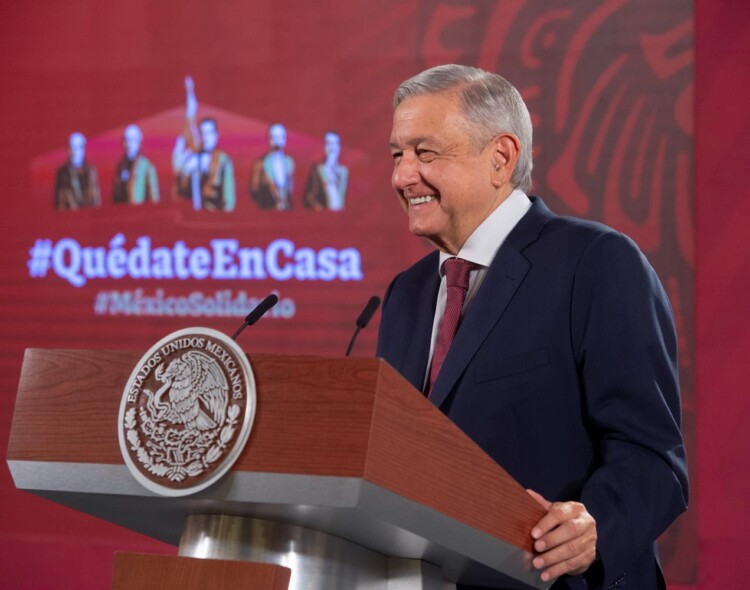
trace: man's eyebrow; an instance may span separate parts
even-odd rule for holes
[[[410,139],[405,145],[412,146],[417,145],[421,143],[427,142],[431,142],[433,140],[429,137],[425,136],[421,136]],[[401,149],[399,144],[391,140],[389,143],[389,149]]]

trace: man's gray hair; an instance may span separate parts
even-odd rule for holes
[[[403,82],[398,88],[394,96],[394,109],[405,99],[416,96],[454,91],[459,93],[462,109],[473,131],[478,149],[483,147],[495,136],[504,132],[510,132],[518,138],[521,145],[519,158],[511,178],[511,185],[527,192],[531,189],[532,156],[532,127],[529,112],[520,94],[515,87],[500,75],[469,66],[451,64],[433,67]]]

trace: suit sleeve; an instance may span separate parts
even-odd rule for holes
[[[147,170],[148,178],[147,184],[148,182],[150,196],[153,203],[158,203],[160,200],[159,188],[157,172],[155,166],[149,165]]]
[[[385,359],[393,364],[392,360],[389,356],[386,336],[388,320],[388,314],[390,310],[386,311],[390,298],[392,292],[396,282],[401,275],[400,273],[399,275],[395,277],[387,287],[382,299],[381,310],[381,320],[379,328],[379,332],[376,351],[376,357]]]
[[[599,466],[585,484],[581,500],[596,520],[598,535],[597,547],[604,573],[603,587],[608,587],[642,554],[687,506],[688,488],[685,451],[680,431],[680,408],[675,328],[668,299],[655,273],[633,242],[621,234],[606,233],[593,240],[581,258],[576,274],[572,305],[573,345],[581,377],[586,417],[598,443]]]
[[[303,204],[305,208],[310,209],[322,210],[324,208],[324,204],[320,202],[319,197],[322,188],[321,185],[320,177],[317,170],[317,164],[313,164],[310,168],[307,178],[303,193]]]
[[[236,204],[236,195],[234,173],[232,160],[227,156],[225,163],[223,174],[223,189],[224,211],[234,211]]]
[[[89,193],[91,196],[91,201],[90,205],[96,207],[101,207],[101,194],[97,169],[92,166],[90,168],[90,176],[89,180],[90,184],[89,189]]]

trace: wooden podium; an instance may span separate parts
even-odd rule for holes
[[[515,588],[547,588],[531,565],[531,529],[544,510],[511,477],[383,360],[266,355],[250,355],[257,388],[257,411],[249,441],[229,473],[217,483],[197,494],[175,498],[159,496],[141,486],[126,468],[118,445],[117,420],[123,389],[141,351],[29,349],[25,354],[6,459],[17,487],[180,547],[177,556],[162,563],[155,556],[117,555],[113,585],[117,589],[144,587],[155,571],[167,572],[169,567],[195,572],[202,568],[231,569],[231,587],[240,587],[237,580],[255,580],[246,587],[275,589],[450,588],[456,583]]]

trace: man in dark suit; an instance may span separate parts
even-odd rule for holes
[[[675,332],[669,302],[650,264],[630,239],[599,223],[555,216],[539,198],[530,198],[532,129],[528,111],[516,89],[500,76],[463,66],[439,66],[404,82],[396,92],[391,144],[394,166],[392,181],[413,233],[428,238],[438,249],[395,278],[385,296],[377,351],[537,498],[548,512],[531,531],[536,553],[533,562],[543,580],[557,580],[552,588],[665,588],[654,541],[687,505],[686,459],[681,434]]]

